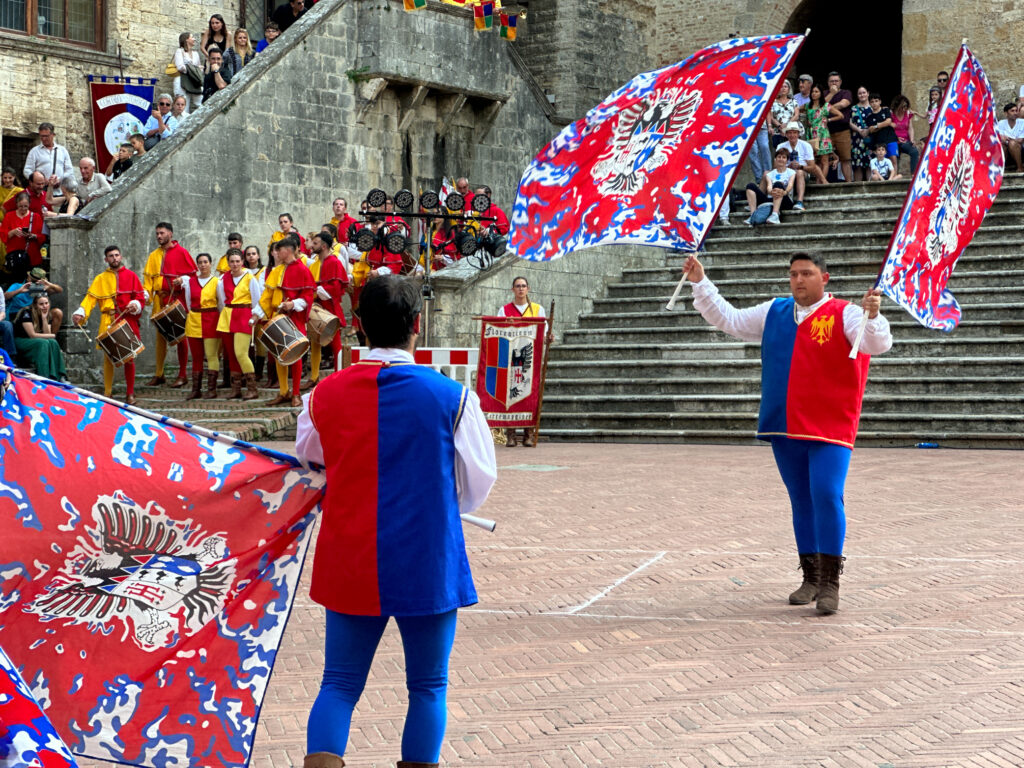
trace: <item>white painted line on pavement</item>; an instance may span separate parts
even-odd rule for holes
[[[580,611],[588,607],[604,597],[617,587],[624,583],[630,578],[663,558],[668,552],[662,551],[657,555],[635,569],[628,574],[619,579],[586,602],[567,611],[569,615],[575,614]]]

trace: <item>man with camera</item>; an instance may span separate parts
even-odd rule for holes
[[[62,293],[62,287],[47,280],[47,273],[43,268],[37,267],[30,270],[24,283],[13,283],[4,293],[8,311],[13,318],[21,309],[30,306],[35,297],[43,293],[51,294]],[[62,318],[62,313],[60,309],[55,308],[50,310],[51,323],[59,328]]]
[[[143,128],[143,133],[145,137],[144,146],[147,151],[152,149],[163,139],[170,138],[178,127],[177,119],[171,114],[172,102],[171,94],[160,94],[156,103],[152,106],[151,115]]]

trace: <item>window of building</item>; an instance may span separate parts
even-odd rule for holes
[[[27,34],[54,38],[65,42],[98,47],[101,43],[100,37],[105,0],[0,0],[0,29],[10,30]]]

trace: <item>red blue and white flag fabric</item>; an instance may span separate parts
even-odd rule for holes
[[[56,732],[14,664],[0,647],[0,765],[4,768],[73,768],[77,765],[71,753]]]
[[[522,176],[513,210],[508,247],[521,258],[543,262],[583,248],[610,243],[640,244],[695,252],[701,245],[785,74],[803,42],[801,34],[728,40],[700,51],[680,63],[637,76],[555,137],[535,158]]]
[[[156,78],[136,78],[101,75],[88,75],[90,88],[97,168],[106,168],[122,143],[127,143],[130,135],[140,132],[150,116],[156,82]]]
[[[0,641],[73,754],[139,766],[245,766],[249,760],[258,716],[294,596],[324,481],[322,472],[302,468],[293,458],[98,398],[80,390],[17,372],[0,412]]]
[[[925,327],[951,332],[958,325],[961,315],[960,305],[946,286],[959,258],[970,242],[996,197],[1002,182],[1004,159],[996,128],[996,113],[993,95],[984,70],[967,47],[963,46],[951,74],[947,89],[892,237],[876,286],[906,310]]]

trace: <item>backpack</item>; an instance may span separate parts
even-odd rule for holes
[[[751,225],[761,225],[766,223],[773,210],[773,205],[769,202],[759,204],[750,217],[750,221]]]

